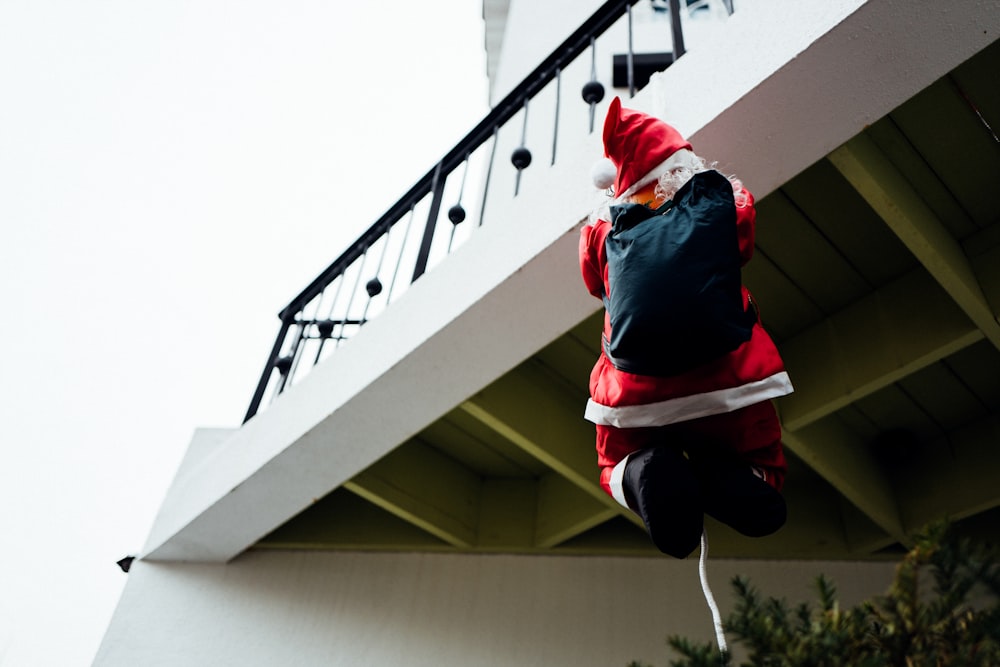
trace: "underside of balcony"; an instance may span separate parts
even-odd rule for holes
[[[750,540],[710,520],[706,524],[715,556],[772,559],[880,559],[894,556],[909,545],[912,533],[928,521],[949,516],[963,533],[992,541],[1000,532],[1000,256],[1000,139],[999,43],[995,42],[760,199],[756,254],[743,278],[761,305],[762,318],[785,358],[797,392],[778,402],[788,459],[788,524],[774,536]],[[592,425],[582,419],[590,369],[599,352],[601,317],[596,300],[593,314],[445,414],[257,542],[252,548],[648,555],[656,554],[636,517],[621,508],[597,487]],[[509,317],[545,317],[545,313],[520,312]]]

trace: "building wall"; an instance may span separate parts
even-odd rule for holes
[[[247,553],[225,565],[135,562],[117,614],[93,663],[98,667],[233,665],[333,666],[402,665],[410,667],[572,665],[576,667],[623,665],[634,659],[661,666],[671,657],[664,639],[673,633],[708,642],[714,641],[711,616],[701,590],[696,559],[678,561],[668,558],[541,557],[496,555],[410,554],[261,551]],[[707,566],[712,588],[725,616],[731,608],[730,579],[737,574],[747,576],[764,594],[815,602],[812,585],[818,573],[826,573],[837,584],[843,606],[887,589],[893,565],[883,563],[710,561]]]

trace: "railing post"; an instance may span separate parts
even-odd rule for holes
[[[680,11],[680,0],[670,0],[669,6],[671,22],[673,57],[675,63],[685,52]]]
[[[627,70],[627,80],[630,99],[634,97],[636,90],[634,72],[633,24],[632,19],[632,5],[627,2],[625,6],[627,18],[628,43],[626,56]],[[679,0],[673,0],[671,7],[671,13],[673,14],[673,7]]]
[[[432,199],[427,223],[417,258],[412,281],[416,281],[426,270],[436,225],[443,197],[443,183],[441,177],[442,162],[439,162],[436,167],[432,182]]]

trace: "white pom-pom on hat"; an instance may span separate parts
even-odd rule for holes
[[[593,165],[591,169],[591,178],[596,188],[605,190],[613,186],[617,177],[617,168],[613,162],[607,158],[602,158]]]

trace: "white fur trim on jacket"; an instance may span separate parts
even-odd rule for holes
[[[613,467],[608,484],[612,496],[619,504],[627,509],[631,509],[628,505],[623,484],[624,472],[631,454],[624,457],[620,462]]]
[[[653,403],[615,407],[607,406],[589,399],[584,418],[596,424],[613,426],[619,428],[633,428],[661,426],[711,415],[730,412],[760,402],[792,393],[793,389],[787,372],[782,371],[766,378],[736,387],[670,399]]]

